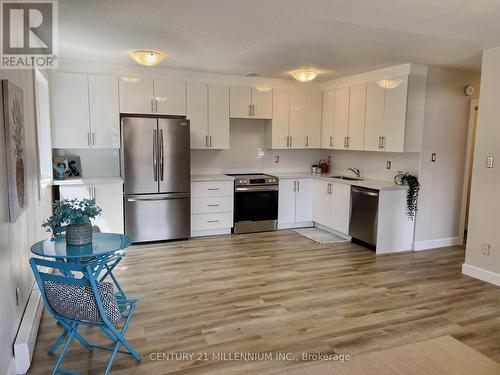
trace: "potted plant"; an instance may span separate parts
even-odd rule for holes
[[[414,220],[417,210],[417,206],[418,196],[420,188],[418,177],[410,174],[406,173],[399,172],[394,179],[395,183],[403,185],[408,185],[407,198],[407,212],[410,219]]]
[[[60,228],[65,228],[66,234],[66,243],[70,245],[80,245],[87,244],[92,242],[92,225],[90,219],[94,219],[101,214],[102,209],[97,206],[94,199],[73,199],[57,201],[54,205],[54,212],[52,216],[42,223],[42,227],[47,228],[47,231],[51,231],[55,234],[61,231]]]

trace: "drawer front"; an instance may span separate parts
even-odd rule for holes
[[[199,214],[191,216],[191,230],[194,231],[227,228],[231,228],[233,225],[233,214],[230,212],[226,213]]]
[[[232,197],[234,192],[234,181],[204,181],[202,182],[192,182],[191,187],[191,194],[192,198],[213,197],[218,197],[227,196]]]
[[[209,197],[205,198],[191,198],[191,213],[194,214],[219,213],[228,212],[233,212],[233,197]]]

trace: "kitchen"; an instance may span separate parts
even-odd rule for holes
[[[454,373],[474,373],[480,366],[498,374],[498,342],[490,330],[498,329],[497,247],[492,195],[495,191],[496,95],[500,54],[494,47],[499,24],[489,20],[500,8],[489,1],[474,10],[468,3],[452,8],[443,4],[388,4],[310,1],[269,2],[219,1],[64,1],[41,0],[52,5],[58,17],[48,19],[41,6],[28,15],[54,21],[56,66],[45,69],[0,69],[3,112],[0,146],[6,145],[7,167],[0,168],[7,222],[0,225],[2,252],[6,260],[2,275],[2,332],[0,336],[0,368],[8,368],[7,374],[60,372],[97,373],[277,373],[291,375],[310,365],[312,372],[352,371],[351,366],[368,366],[365,373],[404,373],[406,364],[443,374],[442,366],[455,365]],[[13,26],[28,5],[4,1],[12,11],[6,19]],[[226,361],[239,354],[256,355],[264,353],[272,356],[262,361]],[[302,359],[331,353],[339,358],[311,363]],[[48,36],[29,26],[30,43]],[[18,131],[24,115],[26,145]],[[93,349],[109,351],[108,355],[93,354]]]

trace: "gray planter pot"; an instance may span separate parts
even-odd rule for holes
[[[71,224],[66,227],[66,243],[69,245],[81,245],[88,244],[92,242],[92,227],[90,223],[86,224]]]

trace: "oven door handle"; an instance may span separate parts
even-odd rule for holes
[[[278,185],[267,185],[263,186],[259,186],[243,187],[237,187],[235,188],[235,192],[254,192],[273,191],[278,191]]]

